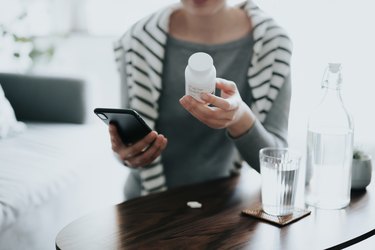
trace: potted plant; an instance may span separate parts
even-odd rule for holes
[[[0,57],[8,55],[3,51],[12,51],[11,55],[16,62],[17,60],[17,64],[22,73],[31,71],[38,61],[43,60],[43,59],[47,62],[51,60],[54,54],[55,50],[54,44],[50,41],[44,41],[44,47],[40,40],[44,40],[43,39],[24,32],[24,33],[18,31],[17,26],[27,27],[27,21],[26,19],[28,15],[26,11],[23,11],[13,20],[8,23],[0,23],[0,44],[3,44],[0,47],[0,52],[4,52],[6,54],[2,55],[0,53]]]
[[[371,181],[372,169],[371,156],[367,154],[363,151],[359,149],[354,149],[353,153],[352,170],[352,175],[351,184],[352,189],[365,189],[367,185],[368,186]]]

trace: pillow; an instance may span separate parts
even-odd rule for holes
[[[18,122],[15,116],[15,113],[10,103],[6,97],[2,88],[0,84],[0,139],[8,137],[13,136],[25,130],[26,129],[26,125],[22,122]]]

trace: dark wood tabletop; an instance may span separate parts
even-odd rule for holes
[[[260,177],[254,170],[244,169],[240,176],[221,179],[201,184],[173,189],[164,192],[130,200],[115,206],[100,210],[76,220],[67,226],[56,236],[56,248],[64,250],[107,249],[220,249],[236,248],[247,249],[310,249],[342,248],[352,245],[375,234],[375,187],[374,182],[364,191],[352,192],[350,205],[346,209],[334,210],[326,210],[309,207],[311,214],[287,226],[281,227],[241,214],[242,210],[250,207],[260,202]],[[189,201],[197,201],[202,204],[202,208],[190,208],[185,204]]]

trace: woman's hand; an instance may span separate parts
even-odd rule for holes
[[[221,90],[221,97],[206,93],[202,94],[201,99],[206,103],[202,103],[189,96],[185,96],[180,99],[181,105],[195,117],[208,126],[216,129],[227,128],[229,133],[233,137],[238,137],[247,132],[252,126],[255,120],[255,116],[247,105],[242,99],[234,82],[218,78],[217,80],[216,87]],[[209,106],[210,103],[214,106]]]
[[[131,145],[125,145],[122,141],[118,133],[116,126],[110,123],[109,127],[109,131],[111,140],[112,150],[117,153],[122,162],[127,166],[135,168],[138,167],[142,167],[147,165],[154,161],[162,152],[166,147],[167,143],[167,139],[162,135],[154,131],[150,132],[147,136],[135,143]]]

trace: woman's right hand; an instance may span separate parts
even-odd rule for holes
[[[109,124],[109,131],[111,140],[112,150],[117,153],[120,159],[126,166],[135,168],[139,167],[143,167],[153,162],[162,152],[166,148],[167,144],[167,140],[162,134],[158,134],[156,131],[152,131],[146,136],[142,139],[135,143],[131,145],[125,145],[122,141],[114,124]]]

